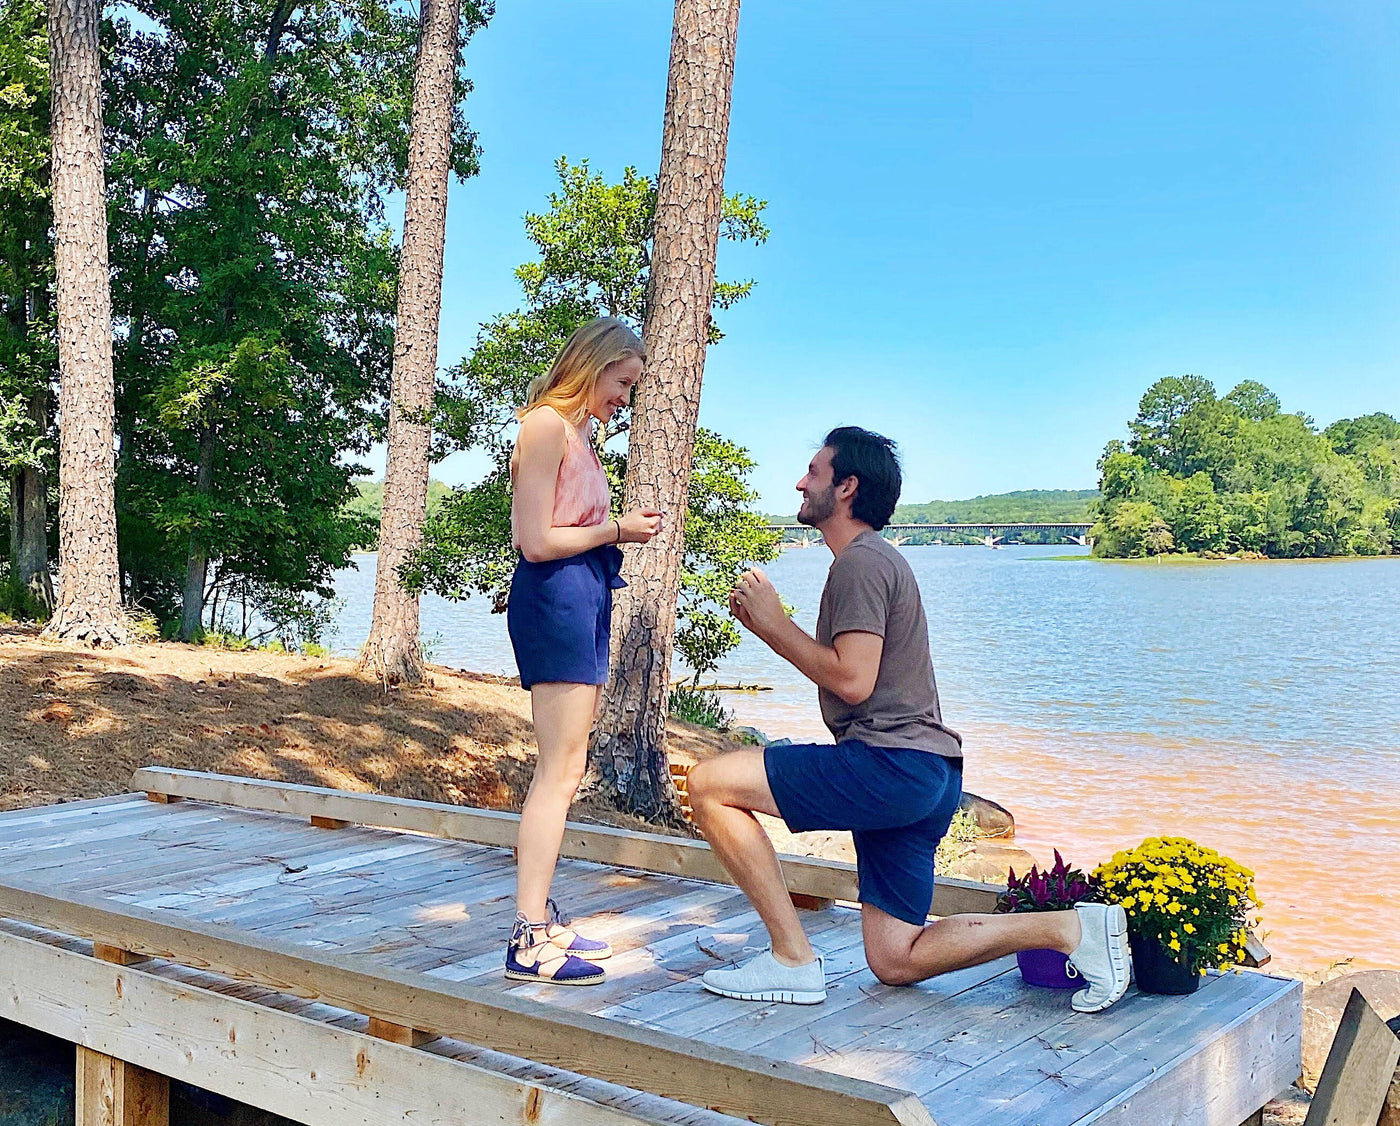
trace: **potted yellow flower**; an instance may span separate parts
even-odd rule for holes
[[[1248,928],[1260,903],[1255,893],[1252,872],[1219,853],[1185,838],[1150,838],[1134,849],[1116,854],[1093,873],[1108,901],[1121,903],[1127,914],[1135,980],[1143,993],[1182,994],[1197,990],[1203,970],[1236,965],[1243,959]]]

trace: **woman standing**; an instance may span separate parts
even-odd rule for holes
[[[615,318],[597,318],[575,330],[546,374],[531,385],[511,463],[513,540],[521,555],[509,592],[508,627],[523,686],[530,690],[539,757],[522,812],[518,837],[517,914],[506,954],[505,973],[511,979],[582,985],[601,983],[605,972],[594,963],[612,954],[607,943],[584,938],[569,928],[548,896],[569,809],[586,768],[589,735],[608,672],[612,590],[620,586],[621,543],[647,543],[660,529],[662,513],[638,508],[619,519],[609,517],[610,489],[591,437],[594,419],[604,424],[628,401],[646,360],[642,343],[633,331]]]

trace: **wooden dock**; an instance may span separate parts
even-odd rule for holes
[[[787,857],[784,869],[827,967],[829,999],[818,1008],[744,1003],[703,993],[698,974],[761,949],[765,931],[703,843],[571,824],[554,887],[588,933],[613,943],[605,985],[578,989],[506,982],[500,968],[514,906],[514,815],[169,770],[142,770],[131,795],[0,814],[0,1016],[78,1043],[80,1089],[107,1117],[79,1115],[78,1126],[161,1126],[158,1088],[170,1076],[314,1126],[514,1122],[720,1126],[749,1120],[791,1126],[1161,1123],[1239,1126],[1301,1073],[1301,984],[1252,971],[1211,976],[1192,997],[1130,995],[1103,1015],[1073,1014],[1065,992],[1026,988],[1010,958],[906,988],[883,987],[864,965],[859,924],[850,865]],[[930,906],[939,914],[988,909],[992,888],[947,880]],[[133,1111],[115,1114],[123,1090]]]

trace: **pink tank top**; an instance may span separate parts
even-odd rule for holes
[[[560,465],[556,482],[552,527],[589,527],[602,524],[608,519],[611,497],[606,475],[592,444],[583,438],[575,427],[565,419],[566,451]],[[514,480],[516,461],[512,458],[512,478]]]

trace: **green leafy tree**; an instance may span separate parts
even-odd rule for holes
[[[138,19],[116,19],[110,26],[107,131],[110,159],[113,286],[118,333],[119,527],[128,594],[167,621],[179,616],[184,636],[219,618],[231,598],[306,622],[353,548],[373,536],[345,503],[355,496],[356,457],[382,432],[391,356],[397,252],[384,217],[387,198],[403,186],[418,22],[413,13],[387,0],[242,2],[238,0],[137,0]],[[477,170],[475,140],[460,111],[467,84],[459,72],[452,130],[452,168],[462,177]],[[463,39],[487,19],[489,5],[463,5]]]
[[[1174,550],[1198,552],[1247,551],[1283,557],[1392,553],[1400,543],[1400,424],[1384,413],[1339,421],[1320,434],[1307,415],[1282,413],[1277,397],[1259,382],[1244,381],[1219,400],[1208,382],[1193,376],[1160,380],[1144,396],[1137,416],[1129,425],[1132,443],[1110,440],[1099,463],[1101,492],[1096,553],[1107,556],[1142,554],[1149,507],[1170,527]]]
[[[1148,554],[1148,534],[1159,524],[1166,525],[1161,515],[1150,501],[1128,500],[1115,505],[1109,514],[1102,518],[1093,531],[1096,553],[1116,557],[1140,557]]]
[[[1225,396],[1225,400],[1234,407],[1243,418],[1259,423],[1280,413],[1281,403],[1277,396],[1260,382],[1247,380],[1240,383]]]
[[[1180,377],[1166,377],[1153,384],[1141,399],[1137,416],[1128,426],[1134,436],[1131,452],[1144,458],[1153,468],[1176,475],[1185,474],[1194,453],[1192,437],[1200,408],[1216,403],[1214,389],[1210,382],[1198,376],[1188,375]]]
[[[0,216],[0,378],[0,480],[9,496],[7,605],[45,618],[54,604],[48,562],[51,527],[48,485],[56,468],[56,440],[52,423],[57,362],[51,291],[53,276],[52,211],[49,179],[50,109],[46,5],[39,0],[0,0]]]
[[[1218,551],[1226,546],[1225,511],[1217,495],[1211,478],[1205,472],[1197,472],[1190,477],[1177,483],[1172,534],[1175,541],[1189,545],[1192,551]]]
[[[1148,552],[1158,557],[1171,550],[1174,544],[1174,538],[1170,529],[1165,521],[1159,517],[1153,519],[1149,525],[1143,537],[1143,542]]]
[[[526,298],[522,308],[485,323],[472,353],[452,369],[439,397],[443,454],[450,448],[482,448],[492,456],[492,468],[478,484],[455,491],[427,521],[424,546],[403,571],[408,584],[454,598],[482,594],[503,612],[516,557],[511,545],[509,463],[516,411],[523,404],[530,381],[543,372],[574,328],[597,315],[613,315],[639,326],[644,317],[656,185],[630,168],[613,184],[583,163],[572,165],[562,158],[556,166],[560,184],[544,213],[526,215],[526,232],[540,256],[515,271]],[[746,450],[703,429],[698,436],[688,507],[677,642],[685,662],[698,673],[712,671],[740,639],[722,607],[736,577],[749,563],[769,561],[778,553],[778,539],[751,506],[757,496],[746,482],[754,464]],[[764,205],[751,197],[729,196],[725,203],[722,232],[733,241],[762,241],[768,234],[760,216]],[[616,506],[621,504],[625,454],[608,445],[626,434],[630,415],[623,410],[599,439]],[[715,306],[724,309],[751,291],[752,281],[717,283]]]

